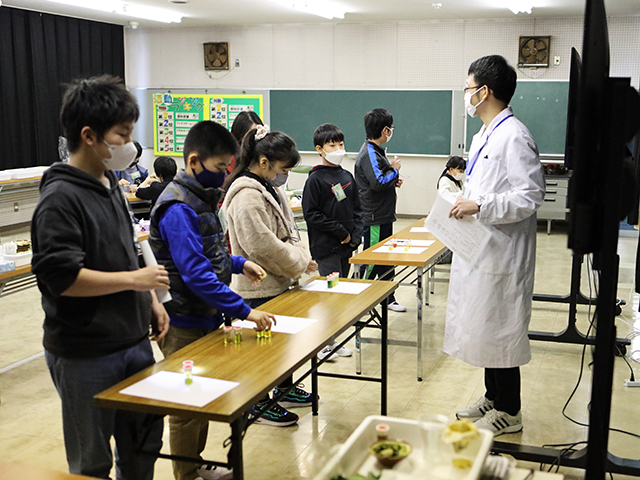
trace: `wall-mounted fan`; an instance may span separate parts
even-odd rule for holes
[[[204,48],[204,60],[205,70],[229,70],[229,42],[214,42],[212,43],[207,43],[203,44]]]
[[[519,42],[518,67],[549,67],[550,51],[550,36],[521,36]]]

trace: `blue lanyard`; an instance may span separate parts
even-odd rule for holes
[[[486,136],[484,144],[481,146],[473,157],[469,159],[467,171],[466,175],[466,179],[467,183],[479,157],[481,152],[486,145],[491,134],[505,121],[514,115],[512,113],[501,120]]]

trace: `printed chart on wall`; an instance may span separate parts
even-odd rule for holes
[[[263,114],[263,95],[205,95],[187,94],[153,93],[154,120],[154,155],[176,156],[182,153],[186,136],[192,126],[203,120],[212,120],[231,130],[233,122],[239,113],[243,111],[255,111],[261,118]]]

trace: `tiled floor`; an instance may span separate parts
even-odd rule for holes
[[[309,408],[299,410],[300,421],[297,426],[281,429],[264,426],[251,426],[245,438],[245,470],[247,479],[280,480],[311,478],[319,471],[335,446],[343,442],[367,415],[380,413],[378,386],[336,379],[320,378],[320,414],[313,418]],[[415,350],[407,347],[390,347],[389,380],[389,415],[416,419],[423,412],[451,414],[476,400],[483,392],[482,371],[443,354],[441,349],[444,327],[447,285],[439,283],[428,307],[424,307],[424,382],[416,382]],[[60,471],[66,470],[58,397],[41,357],[0,375],[0,449],[2,460]],[[560,412],[578,380],[582,346],[532,341],[533,360],[522,369],[522,396],[525,427],[522,433],[502,436],[500,440],[533,445],[573,442],[586,439],[586,429],[567,421]],[[38,290],[34,289],[0,299],[0,369],[42,351],[41,342],[42,313],[39,304]],[[551,235],[546,235],[546,225],[539,224],[535,293],[566,294],[569,290],[571,259],[562,226],[555,226]],[[621,358],[616,358],[611,426],[640,433],[640,390],[624,388],[624,379],[629,378],[629,369]],[[402,287],[397,297],[410,311],[402,314],[390,312],[390,330],[393,338],[415,338],[415,289]],[[545,331],[561,331],[567,325],[568,305],[535,302],[531,329]],[[637,238],[621,238],[620,243],[621,262],[619,296],[627,301],[631,295]],[[590,352],[587,348],[584,377],[566,413],[580,422],[586,422],[590,389]],[[610,437],[610,452],[623,457],[638,457],[639,440],[613,432]],[[222,442],[229,434],[228,427],[212,423],[206,453],[206,458],[223,458]],[[378,346],[368,344],[363,347],[363,368],[366,375],[378,374]],[[328,369],[337,372],[354,372],[354,358],[340,358],[329,365]],[[631,307],[627,307],[617,323],[619,337],[633,331],[623,320],[631,322]],[[158,460],[155,479],[172,480],[170,462]],[[583,333],[588,329],[587,306],[578,308],[578,327]],[[582,470],[560,469],[564,473],[578,479],[583,476]],[[404,219],[396,223],[397,230],[414,221]],[[587,275],[583,274],[583,292],[589,293]],[[168,446],[168,430],[164,443]]]

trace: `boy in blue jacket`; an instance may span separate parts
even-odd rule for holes
[[[215,122],[203,121],[191,127],[184,144],[185,170],[178,173],[158,198],[151,215],[150,243],[159,264],[163,265],[169,273],[171,301],[164,305],[170,317],[170,329],[159,345],[165,357],[219,328],[223,321],[222,314],[255,322],[258,330],[264,330],[274,319],[273,315],[250,308],[243,299],[228,287],[232,274],[244,274],[257,284],[266,273],[260,266],[241,257],[229,255],[224,229],[218,216],[218,204],[223,192],[221,188],[231,161],[238,149],[238,143],[228,130]],[[171,416],[169,420],[171,454],[199,459],[206,444],[208,421]],[[193,480],[199,476],[206,480],[231,478],[232,474],[228,469],[202,466],[193,463],[174,461],[173,468],[175,480]]]
[[[303,214],[307,224],[310,248],[313,259],[317,262],[320,275],[325,276],[337,271],[340,277],[348,278],[350,267],[349,260],[354,250],[359,246],[363,232],[362,214],[357,186],[352,174],[340,166],[345,154],[343,132],[333,124],[322,124],[314,131],[314,145],[323,162],[312,169],[304,187],[302,200]],[[335,343],[326,347],[318,355],[320,359],[326,357],[334,347]],[[352,352],[343,346],[336,352],[341,356],[351,356]]]

